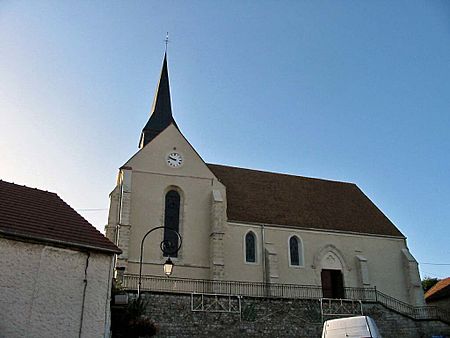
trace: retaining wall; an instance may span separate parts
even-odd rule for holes
[[[182,294],[144,293],[143,297],[148,299],[147,313],[159,328],[158,337],[295,337],[315,338],[320,337],[322,328],[320,306],[319,300],[290,299],[249,298],[245,297],[241,299],[241,313],[230,313],[194,312],[191,308],[191,296]],[[450,336],[450,325],[437,321],[416,321],[390,310],[379,304],[369,303],[363,305],[364,314],[374,318],[384,338],[430,338],[434,336]]]

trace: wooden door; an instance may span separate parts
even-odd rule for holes
[[[333,298],[332,282],[332,278],[331,271],[333,270],[322,270],[321,275],[322,288],[322,292],[323,298]]]
[[[324,298],[344,298],[344,293],[343,276],[341,271],[339,270],[323,269],[321,273],[322,289],[322,293]]]

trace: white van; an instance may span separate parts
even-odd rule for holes
[[[367,316],[355,316],[357,317],[352,317],[329,320],[325,322],[323,327],[322,338],[381,338],[379,331],[373,319]]]

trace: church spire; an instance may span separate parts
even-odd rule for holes
[[[143,148],[147,144],[161,132],[165,129],[172,123],[177,127],[176,123],[172,115],[169,81],[167,63],[167,53],[165,53],[160,78],[153,102],[152,107],[152,112],[150,118],[142,131],[139,144],[139,148]]]

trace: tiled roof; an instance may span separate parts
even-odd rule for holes
[[[121,253],[120,249],[105,237],[87,221],[72,208],[61,199],[57,194],[27,187],[3,181],[0,181],[0,235],[12,236],[24,238],[37,241],[81,248],[91,249],[97,251],[113,253]]]
[[[355,184],[266,172],[254,170],[218,165],[208,164],[209,168],[226,187],[227,197],[227,212],[228,220],[231,221],[288,226],[369,234],[404,237],[391,221],[383,214]]]
[[[437,283],[425,293],[425,299],[427,302],[443,298],[450,298],[450,277],[441,280]]]

